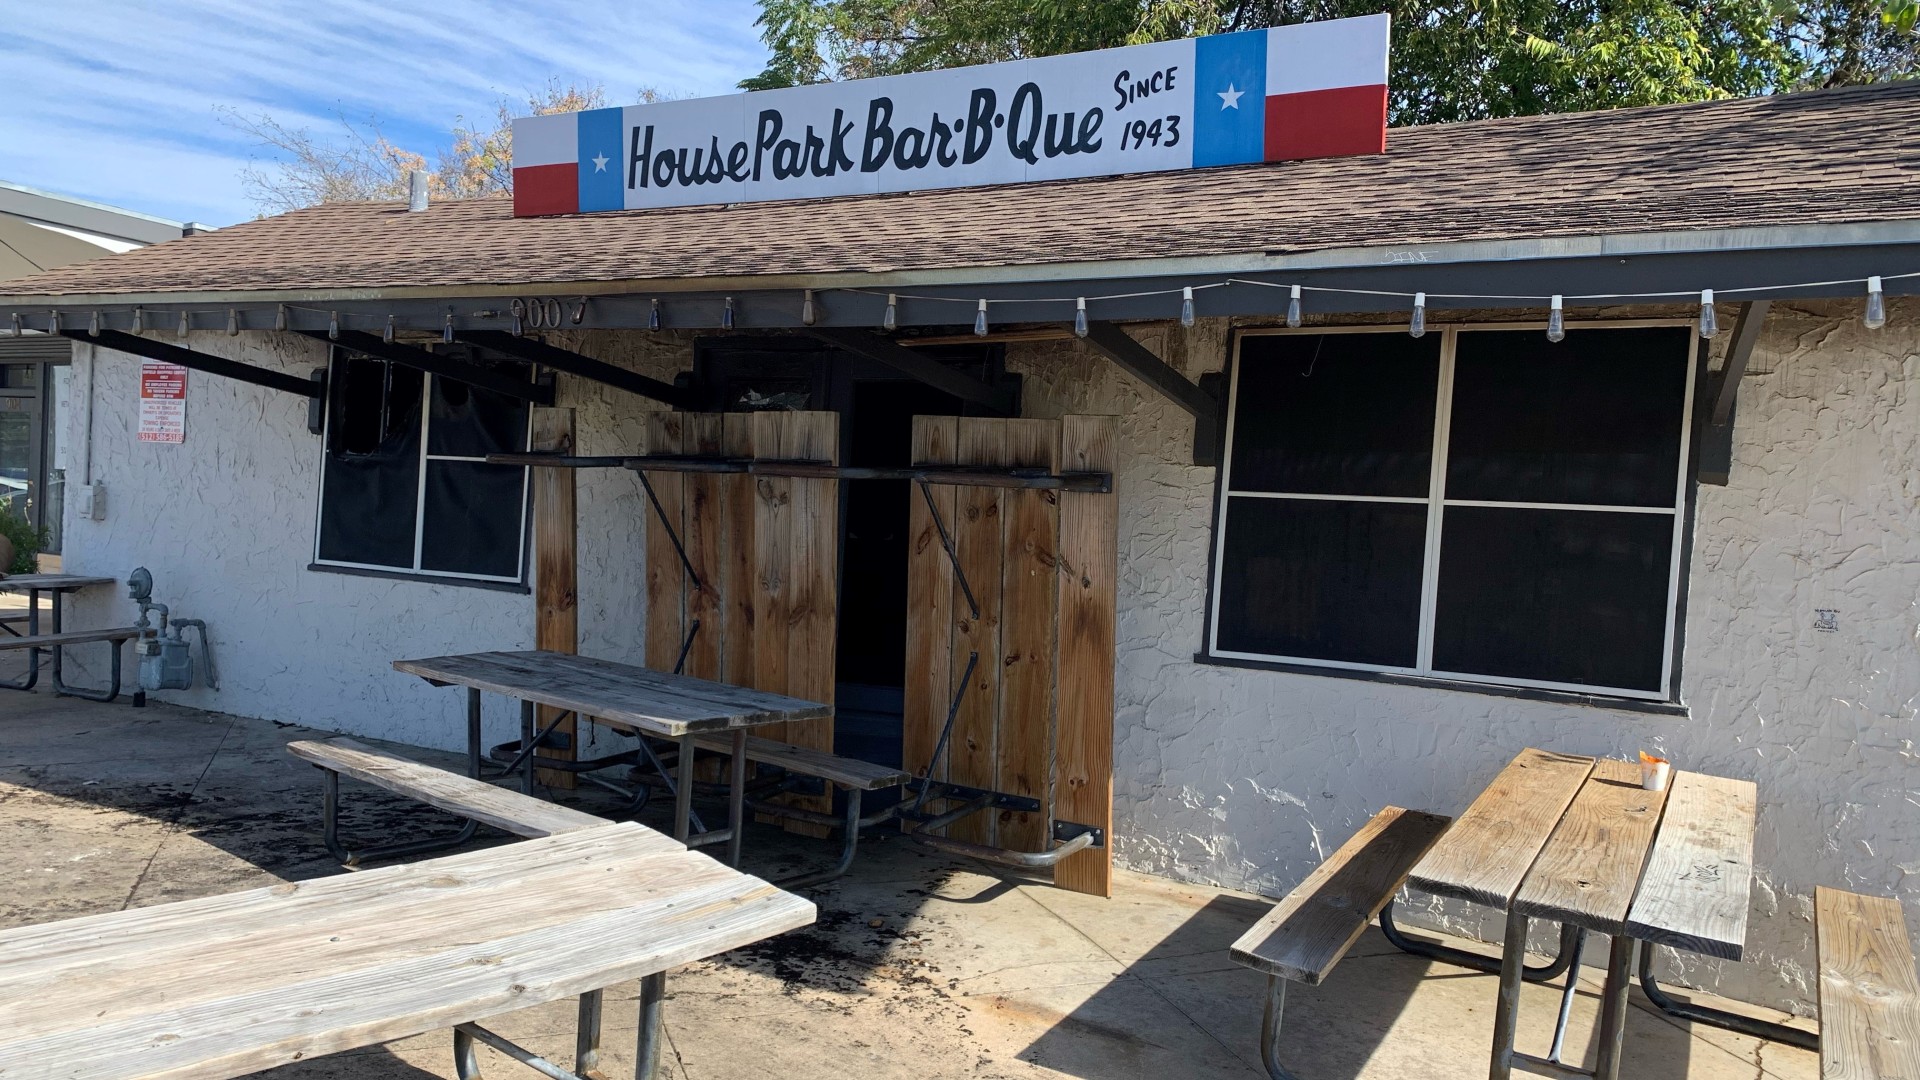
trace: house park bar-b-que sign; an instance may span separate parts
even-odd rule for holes
[[[861,194],[1045,180],[1383,152],[1385,146],[1388,16],[1374,15],[951,70],[516,119],[513,124],[515,215],[526,216]]]

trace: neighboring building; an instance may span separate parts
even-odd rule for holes
[[[1913,800],[1920,542],[1920,82],[1777,97],[1395,130],[1386,155],[906,194],[515,219],[506,201],[321,206],[0,286],[0,313],[41,329],[59,308],[89,395],[66,427],[113,498],[98,520],[66,513],[69,566],[112,576],[144,563],[174,611],[208,620],[222,685],[169,696],[190,705],[447,748],[463,738],[460,697],[392,672],[393,659],[534,644],[525,471],[479,459],[527,446],[528,408],[382,356],[381,334],[527,381],[534,373],[476,332],[521,330],[574,358],[554,378],[555,404],[573,411],[575,455],[635,455],[669,398],[708,412],[788,407],[837,413],[843,463],[906,463],[911,414],[1118,415],[1118,611],[1112,743],[1116,858],[1143,871],[1279,894],[1386,803],[1456,812],[1522,746],[1612,756],[1658,748],[1685,768],[1757,780],[1760,798],[1755,907],[1744,963],[1663,957],[1684,980],[1762,1004],[1805,1008],[1814,996],[1811,897],[1817,883],[1920,899],[1920,811]],[[840,518],[837,680],[843,750],[899,756],[906,625],[906,516],[918,502],[904,483],[877,496],[849,496]],[[649,655],[649,509],[635,472],[579,470],[579,649],[636,662]],[[193,350],[182,444],[139,439],[140,359],[88,343],[89,320],[125,334],[139,313],[147,340]],[[1434,903],[1404,917],[1472,933],[1483,928],[1457,906]],[[78,625],[125,621],[124,600],[102,594],[79,608]],[[1079,299],[1126,337],[1068,332]],[[1885,327],[1862,326],[1869,277],[1883,286]],[[1718,335],[1699,337],[1701,289],[1716,290]],[[1566,341],[1546,336],[1550,294],[1565,295]],[[518,717],[493,702],[488,732],[511,738]],[[1304,326],[1285,326],[1291,285],[1303,287]],[[1427,333],[1408,334],[1414,293],[1425,294]],[[990,335],[970,335],[978,302],[990,306]],[[1185,287],[1199,308],[1191,327],[1178,318]],[[309,399],[314,371],[332,372],[327,394]]]
[[[70,347],[60,340],[39,335],[16,339],[0,337],[0,511],[19,515],[48,532],[49,541],[42,562],[57,565],[62,546],[67,464],[62,432],[70,397],[69,371]],[[26,276],[208,230],[196,224],[185,224],[0,181],[0,281]]]

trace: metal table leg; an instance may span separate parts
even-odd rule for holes
[[[1507,921],[1495,1018],[1489,1080],[1510,1080],[1514,1058],[1514,1047],[1522,983],[1522,973],[1528,929],[1528,918],[1521,913],[1509,911]]]
[[[530,701],[521,701],[521,745],[523,749],[533,747],[536,734],[535,704]],[[524,794],[531,795],[535,794],[535,775],[534,754],[530,752],[524,755],[524,761],[521,771],[521,789]]]
[[[1628,1006],[1628,990],[1631,984],[1634,955],[1639,943],[1631,937],[1616,935],[1612,940],[1598,1032],[1598,1056],[1594,1075],[1597,1080],[1618,1080]]]
[[[1295,1076],[1279,1063],[1277,1057],[1280,1046],[1280,1032],[1283,1015],[1287,982],[1276,975],[1268,974],[1268,993],[1263,1013],[1261,1043],[1262,1062],[1272,1080],[1296,1080]]]
[[[1675,999],[1668,995],[1653,978],[1652,966],[1656,950],[1650,942],[1641,946],[1638,964],[1638,980],[1649,1001],[1667,1015],[1680,1019],[1707,1024],[1753,1037],[1815,1051],[1819,1049],[1818,1034],[1805,1030]]]
[[[640,983],[640,992],[637,1045],[634,1076],[636,1080],[651,1080],[657,1074],[661,1046],[661,1003],[664,992],[665,972],[644,977]]]
[[[37,685],[39,673],[40,648],[29,648],[27,652],[29,664],[29,671],[21,678],[0,683],[0,688],[29,691]],[[27,637],[39,637],[39,602],[40,591],[36,589],[28,589],[29,607],[27,622]],[[56,598],[56,620],[58,606]]]
[[[582,1077],[595,1078],[599,1076],[597,1070],[601,1033],[603,991],[595,990],[580,995],[576,1033],[576,1051],[574,1072]]]
[[[1501,960],[1465,950],[1421,941],[1407,937],[1400,932],[1393,918],[1395,901],[1389,901],[1379,914],[1379,923],[1383,936],[1396,947],[1410,954],[1492,974],[1500,972]],[[1530,982],[1548,982],[1568,970],[1572,960],[1571,948],[1577,927],[1561,924],[1558,950],[1551,962],[1542,966],[1522,966],[1523,980]]]
[[[744,830],[744,812],[747,764],[746,749],[747,730],[743,727],[735,729],[732,734],[731,757],[729,764],[729,824],[731,832],[728,840],[726,861],[729,866],[737,868],[741,859]]]
[[[685,844],[691,833],[693,782],[693,766],[695,750],[693,733],[688,733],[679,737],[678,759],[675,765],[675,797],[674,838]]]
[[[357,850],[348,849],[340,840],[338,826],[339,794],[339,773],[316,765],[323,777],[323,843],[328,851],[346,867],[356,867],[369,860],[391,858],[444,850],[462,845],[476,834],[480,822],[468,819],[453,833],[419,840],[377,845]],[[481,741],[481,702],[479,689],[469,688],[467,706],[468,748],[468,776],[475,779],[480,779],[482,750]]]

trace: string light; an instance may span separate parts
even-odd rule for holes
[[[455,338],[454,315],[450,306],[445,317],[443,328],[443,343],[450,345],[454,343]]]
[[[1290,288],[1290,297],[1286,314],[1286,325],[1291,328],[1298,328],[1302,322],[1302,311],[1301,286],[1293,284]]]
[[[330,312],[327,332],[329,340],[338,341],[340,334],[340,327],[339,316],[337,311]]]
[[[513,335],[518,336],[523,334],[526,306],[521,299],[516,298],[511,301],[510,310],[512,318],[511,331]]]
[[[735,302],[733,297],[729,296],[724,298],[721,327],[726,330],[734,330],[736,323]]]
[[[802,325],[810,326],[814,325],[816,320],[816,312],[814,294],[813,290],[808,289],[804,291],[804,297],[801,314]]]
[[[23,320],[19,313],[15,312],[10,314],[10,324],[13,337],[18,338],[23,336]]]
[[[897,295],[889,293],[887,298],[881,323],[882,329],[889,332],[895,331],[898,325],[897,314]]]
[[[227,331],[230,336],[237,336],[240,332],[240,325],[238,313],[236,308],[229,308]]]
[[[1075,315],[1073,325],[1073,332],[1078,337],[1085,338],[1089,332],[1089,326],[1085,298],[1077,298]]]
[[[1426,296],[1424,292],[1415,293],[1409,329],[1410,336],[1414,338],[1421,338],[1426,332],[1426,312],[1425,308]]]
[[[1886,318],[1881,277],[1871,275],[1867,280],[1867,296],[1863,324],[1868,329],[1876,330],[1885,326]]]
[[[57,335],[61,333],[60,312],[56,309],[50,310],[49,323],[49,333]]]
[[[277,306],[274,329],[279,332],[287,331],[289,324],[288,309],[285,303]]]
[[[974,335],[985,337],[988,333],[988,301],[983,298],[978,300],[977,314],[974,323]]]
[[[100,336],[101,324],[100,312],[96,309],[91,313],[89,322],[88,331],[89,336],[96,337]]]
[[[1566,335],[1563,314],[1563,297],[1555,294],[1551,299],[1546,334],[1549,341],[1556,343],[1563,341]]]
[[[1193,292],[1192,287],[1183,287],[1179,321],[1184,328],[1191,328],[1195,323],[1195,310]]]
[[[1714,292],[1710,289],[1704,289],[1700,295],[1701,306],[1698,330],[1699,336],[1704,339],[1713,339],[1719,331],[1715,309]]]
[[[186,338],[190,331],[190,312],[184,309],[179,313],[178,328],[178,333],[181,338]]]
[[[143,309],[137,306],[132,309],[131,316],[131,332],[137,335],[144,332],[144,316]]]
[[[570,321],[577,326],[582,323],[587,309],[588,299],[584,297],[580,299]]]
[[[396,321],[395,316],[390,314],[387,319],[382,332],[382,338],[383,342],[390,344],[395,340]]]
[[[650,301],[648,320],[648,329],[653,332],[659,332],[662,328],[662,311],[660,302],[657,298]]]

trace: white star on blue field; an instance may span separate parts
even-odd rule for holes
[[[1239,100],[1245,93],[1236,89],[1234,84],[1230,82],[1226,91],[1217,93],[1223,103],[1221,109],[1232,108],[1239,109]]]
[[[170,218],[226,225],[255,216],[238,175],[249,163],[270,164],[269,152],[221,121],[220,108],[261,115],[335,139],[339,112],[362,124],[374,118],[391,141],[434,158],[456,122],[491,127],[501,97],[521,99],[549,83],[604,85],[610,105],[632,103],[644,87],[675,97],[725,94],[764,66],[766,54],[753,23],[760,10],[753,0],[599,0],[536,8],[500,0],[462,0],[426,8],[365,0],[294,3],[289,0],[170,0],[166,3],[71,0],[62,4],[8,4],[0,47],[0,180]]]

